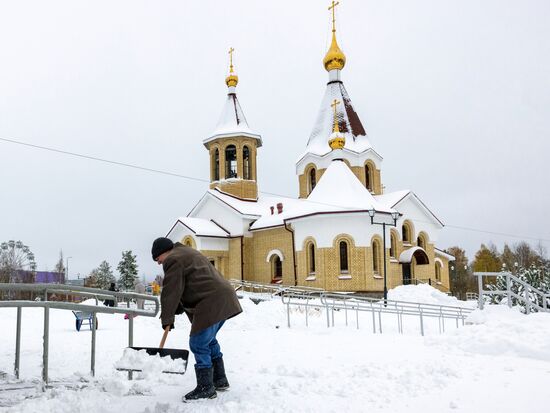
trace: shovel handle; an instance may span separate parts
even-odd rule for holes
[[[168,334],[170,330],[170,325],[168,325],[165,329],[160,343],[159,348],[163,349]]]

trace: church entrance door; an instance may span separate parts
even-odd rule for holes
[[[402,267],[403,285],[407,285],[411,284],[411,263],[404,263],[403,262]]]

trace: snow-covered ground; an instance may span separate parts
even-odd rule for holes
[[[70,311],[52,310],[50,314],[50,347],[49,374],[53,387],[43,392],[40,385],[42,349],[42,309],[23,309],[21,361],[21,382],[11,377],[14,358],[16,310],[0,308],[0,369],[9,374],[0,382],[0,412],[87,412],[239,412],[403,412],[412,413],[549,411],[550,405],[547,390],[550,379],[550,314],[522,315],[518,310],[500,306],[487,306],[484,311],[475,311],[469,316],[467,325],[456,328],[454,322],[447,322],[445,334],[439,334],[437,319],[426,320],[426,337],[420,337],[417,319],[404,319],[404,334],[400,335],[390,315],[384,316],[384,334],[373,334],[369,314],[361,314],[359,331],[352,321],[347,328],[340,313],[334,327],[327,328],[324,311],[309,309],[309,327],[305,327],[304,309],[294,309],[291,316],[292,328],[287,327],[286,308],[279,299],[255,304],[245,296],[241,301],[244,313],[228,321],[219,335],[231,389],[212,400],[182,404],[181,396],[195,387],[192,357],[185,375],[155,373],[129,381],[125,373],[116,371],[114,366],[123,356],[128,338],[127,322],[122,315],[100,315],[97,336],[96,377],[89,376],[91,333],[87,325],[78,333],[74,327],[74,316]],[[446,296],[427,286],[405,286],[391,291],[389,298],[452,305],[472,306]],[[159,318],[136,317],[134,345],[157,347],[162,334]],[[177,316],[175,329],[169,334],[166,347],[188,349],[189,324],[185,316]]]

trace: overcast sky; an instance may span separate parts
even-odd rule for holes
[[[208,154],[201,141],[214,129],[225,99],[229,46],[236,48],[234,63],[240,80],[237,92],[250,127],[262,135],[264,144],[258,154],[259,190],[297,197],[298,185],[294,165],[307,142],[328,78],[321,62],[330,42],[329,1],[276,2],[272,1],[19,1],[0,1],[0,137],[208,180]],[[481,243],[519,242],[524,237],[535,246],[537,237],[550,250],[548,159],[550,147],[550,2],[543,0],[414,0],[340,0],[337,25],[339,43],[348,58],[342,78],[375,150],[383,156],[382,179],[387,191],[412,189],[445,224],[438,247],[463,246],[471,259]],[[35,253],[39,270],[52,270],[61,251],[69,257],[70,277],[85,276],[105,259],[115,268],[123,250],[131,250],[138,255],[139,274],[151,278],[162,271],[149,259],[152,239],[166,234],[177,217],[186,215],[207,189],[208,184],[83,159],[0,141],[0,241],[21,240]],[[515,234],[518,238],[455,228],[464,227],[498,233]]]

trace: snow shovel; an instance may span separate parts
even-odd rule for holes
[[[127,347],[133,350],[139,351],[140,350],[145,350],[148,355],[159,355],[160,357],[164,357],[169,356],[173,360],[183,360],[183,370],[172,371],[170,370],[163,370],[162,373],[175,374],[185,374],[188,362],[189,352],[188,350],[163,348],[168,334],[170,330],[170,326],[167,326],[164,331],[160,344],[158,348],[150,347]],[[140,372],[143,370],[139,368],[131,368],[117,367],[117,370],[121,371],[136,372]]]

